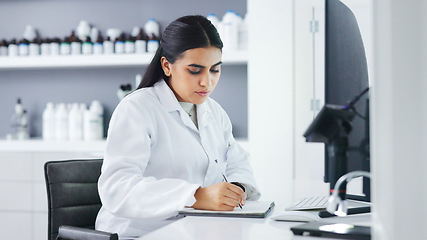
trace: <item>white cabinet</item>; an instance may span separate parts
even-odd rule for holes
[[[26,148],[27,151],[6,151],[0,148],[0,189],[2,196],[0,199],[0,223],[3,239],[26,240],[32,239],[35,240],[47,239],[48,206],[46,189],[44,175],[44,163],[53,160],[83,159],[96,158],[102,158],[101,149],[95,149],[92,151],[70,151],[58,148],[48,151],[45,148],[40,151]],[[5,145],[22,147],[22,143],[18,142],[13,142],[5,143],[0,141],[0,145],[5,146]]]

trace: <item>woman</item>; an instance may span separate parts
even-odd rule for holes
[[[126,97],[116,108],[110,122],[102,172],[98,183],[100,196],[103,204],[96,221],[96,229],[111,232],[117,232],[121,238],[130,238],[137,237],[166,224],[186,206],[201,209],[231,211],[240,204],[244,206],[246,199],[256,200],[260,197],[249,162],[248,155],[236,142],[232,134],[231,122],[219,104],[209,97],[218,82],[221,70],[222,42],[215,27],[204,16],[186,16],[173,21],[163,32],[159,47],[138,89]],[[223,172],[232,183],[224,182]]]

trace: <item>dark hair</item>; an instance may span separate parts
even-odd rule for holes
[[[214,46],[222,50],[223,44],[215,27],[206,17],[199,15],[192,15],[179,18],[169,24],[162,34],[159,46],[151,62],[147,68],[143,78],[137,89],[154,86],[153,85],[162,79],[168,82],[168,77],[165,75],[161,66],[161,57],[165,57],[172,64],[181,57],[183,52],[190,49]]]

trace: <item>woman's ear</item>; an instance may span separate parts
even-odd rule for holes
[[[163,55],[160,60],[161,61],[161,65],[165,75],[168,77],[172,76],[171,75],[171,65],[168,61]]]

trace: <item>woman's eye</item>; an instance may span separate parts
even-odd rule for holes
[[[194,70],[190,69],[187,71],[191,72],[189,73],[195,75],[200,73],[201,72],[199,68],[199,70],[192,69]]]
[[[219,73],[219,69],[211,69],[210,71],[214,73]]]

